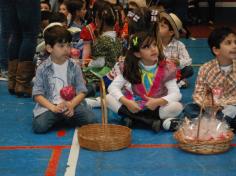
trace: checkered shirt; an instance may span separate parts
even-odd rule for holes
[[[220,101],[222,106],[227,105],[236,105],[236,58],[233,62],[233,66],[231,71],[227,74],[223,73],[225,72],[220,69],[220,67],[219,63],[217,59],[215,59],[211,61],[206,63],[200,67],[198,74],[198,76],[196,81],[195,88],[193,96],[194,101],[200,105],[203,105],[203,101],[204,102],[204,106],[211,106],[213,101],[211,100],[213,99],[212,90],[215,88],[220,88],[224,89],[222,94],[219,98],[219,103]]]

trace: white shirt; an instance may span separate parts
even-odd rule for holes
[[[124,86],[125,85],[132,85],[126,80],[125,80],[122,74],[120,74],[114,79],[108,88],[108,90],[109,94],[113,96],[115,99],[119,101],[120,98],[124,96],[123,92],[122,94],[122,89]],[[165,85],[168,91],[168,94],[166,96],[162,97],[160,97],[164,99],[168,102],[173,102],[180,101],[182,97],[181,93],[180,92],[179,88],[176,82],[176,79],[173,79],[165,83]],[[132,87],[128,88],[131,89],[131,88]]]
[[[62,102],[63,100],[60,95],[60,90],[64,87],[68,85],[67,78],[67,73],[68,61],[67,61],[61,65],[54,63],[53,64],[53,71],[54,69],[53,79],[51,85],[53,89],[53,102],[54,104],[58,104]]]

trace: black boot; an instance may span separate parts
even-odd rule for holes
[[[133,113],[128,110],[126,106],[122,105],[118,111],[118,114],[122,116],[125,116],[124,120],[127,126],[128,125],[132,125],[133,127],[134,122],[137,121],[141,122],[147,125],[152,128],[155,132],[159,132],[161,127],[161,121],[159,119],[155,119],[148,116],[146,116],[143,114],[139,112],[137,113]]]

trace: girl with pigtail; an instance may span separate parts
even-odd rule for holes
[[[86,73],[88,73],[88,71],[92,71],[93,73],[97,73],[101,76],[105,76],[115,64],[119,56],[122,55],[122,51],[123,49],[121,40],[119,39],[118,38],[116,31],[114,30],[114,26],[117,20],[117,12],[115,11],[110,3],[104,3],[102,7],[97,11],[95,21],[96,25],[96,29],[98,33],[98,36],[92,45],[91,50],[91,55],[92,59],[89,63],[87,68],[85,69]],[[95,77],[91,77],[92,75],[90,74],[86,74],[86,78],[89,79],[88,77],[89,75],[92,80],[96,79]]]
[[[123,74],[121,74],[116,77],[108,88],[108,92],[107,99],[108,107],[122,116],[126,126],[132,127],[139,123],[146,125],[157,132],[162,128],[166,130],[173,131],[177,129],[180,121],[177,117],[181,112],[183,108],[181,103],[179,102],[181,98],[181,94],[176,82],[176,66],[170,62],[166,61],[160,44],[158,38],[156,31],[158,24],[159,15],[157,11],[145,8],[141,8],[129,13],[129,33],[130,35],[129,46],[124,63],[124,69]],[[122,91],[125,85],[129,84],[131,86],[125,90],[127,91]]]

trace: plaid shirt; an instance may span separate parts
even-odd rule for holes
[[[165,47],[164,48],[164,55],[165,55],[167,59],[175,58],[179,59],[180,65],[178,66],[182,69],[187,66],[190,66],[192,64],[192,60],[184,44],[180,41],[173,38],[169,44]]]
[[[206,63],[200,67],[193,96],[194,101],[199,104],[202,105],[204,101],[204,106],[212,105],[212,97],[213,99],[212,90],[215,88],[222,88],[223,92],[221,96],[219,97],[219,101],[223,106],[227,104],[230,105],[236,105],[236,58],[234,61],[233,59],[233,64],[232,69],[230,73],[226,74],[220,69],[220,67],[219,63],[217,59],[215,59],[211,61]]]

